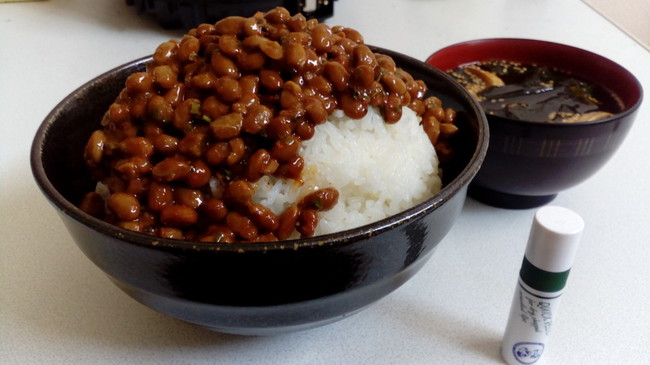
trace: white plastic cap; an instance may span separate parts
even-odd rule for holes
[[[568,270],[572,267],[578,246],[584,227],[584,221],[578,214],[573,211],[566,208],[555,206],[546,206],[539,209],[535,215],[526,249],[525,256],[530,263],[539,269],[550,272],[563,272]]]

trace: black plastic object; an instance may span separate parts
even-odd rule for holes
[[[202,23],[214,23],[220,19],[228,16],[235,15],[248,17],[259,11],[266,11],[279,6],[285,7],[292,14],[301,13],[308,18],[315,18],[321,21],[333,15],[335,0],[126,0],[127,4],[135,7],[139,14],[147,13],[156,17],[162,27],[167,29],[182,28],[189,29],[197,26]]]

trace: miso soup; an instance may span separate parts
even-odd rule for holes
[[[570,123],[594,121],[611,116],[623,110],[622,101],[615,95],[596,84],[590,83],[556,69],[541,66],[529,65],[506,61],[492,61],[465,65],[449,72],[452,76],[477,97],[486,114],[494,115],[512,119],[541,122]]]

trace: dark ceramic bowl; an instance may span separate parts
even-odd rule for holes
[[[222,332],[245,334],[269,334],[313,327],[344,318],[385,296],[409,279],[426,263],[461,211],[469,183],[479,169],[488,146],[487,122],[479,106],[465,90],[446,75],[420,61],[386,50],[374,49],[390,55],[416,78],[423,79],[449,107],[457,108],[461,132],[455,142],[458,154],[456,159],[443,166],[445,173],[445,188],[425,202],[401,213],[363,227],[321,237],[272,243],[239,244],[201,243],[158,238],[121,229],[85,214],[77,207],[83,192],[95,189],[82,160],[83,148],[91,132],[98,128],[102,115],[123,87],[127,75],[144,69],[150,58],[140,59],[112,70],[85,84],[68,96],[47,116],[34,139],[31,154],[32,169],[36,180],[46,197],[53,205],[78,246],[118,287],[143,304],[172,317]]]
[[[571,73],[592,83],[598,84],[621,98],[625,109],[612,117],[593,122],[558,124],[521,121],[489,115],[490,143],[484,163],[469,189],[470,196],[490,205],[506,208],[524,209],[543,205],[554,199],[559,192],[579,184],[594,174],[608,161],[623,142],[632,125],[642,99],[642,89],[638,80],[623,67],[599,55],[575,47],[543,41],[523,39],[482,39],[451,45],[432,54],[426,62],[443,71],[451,70],[463,64],[494,60],[505,60],[553,67]]]

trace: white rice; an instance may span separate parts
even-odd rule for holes
[[[430,141],[419,124],[420,118],[409,108],[404,108],[401,120],[395,124],[387,124],[376,109],[371,108],[365,117],[357,120],[346,117],[342,111],[337,110],[330,117],[328,122],[317,126],[314,137],[303,143],[301,153],[305,161],[302,185],[293,180],[265,176],[257,184],[257,189],[253,200],[265,205],[278,214],[314,190],[333,187],[339,191],[339,201],[331,210],[320,213],[318,226],[315,235],[330,233],[353,228],[377,221],[411,207],[425,200],[441,188],[437,155]]]

